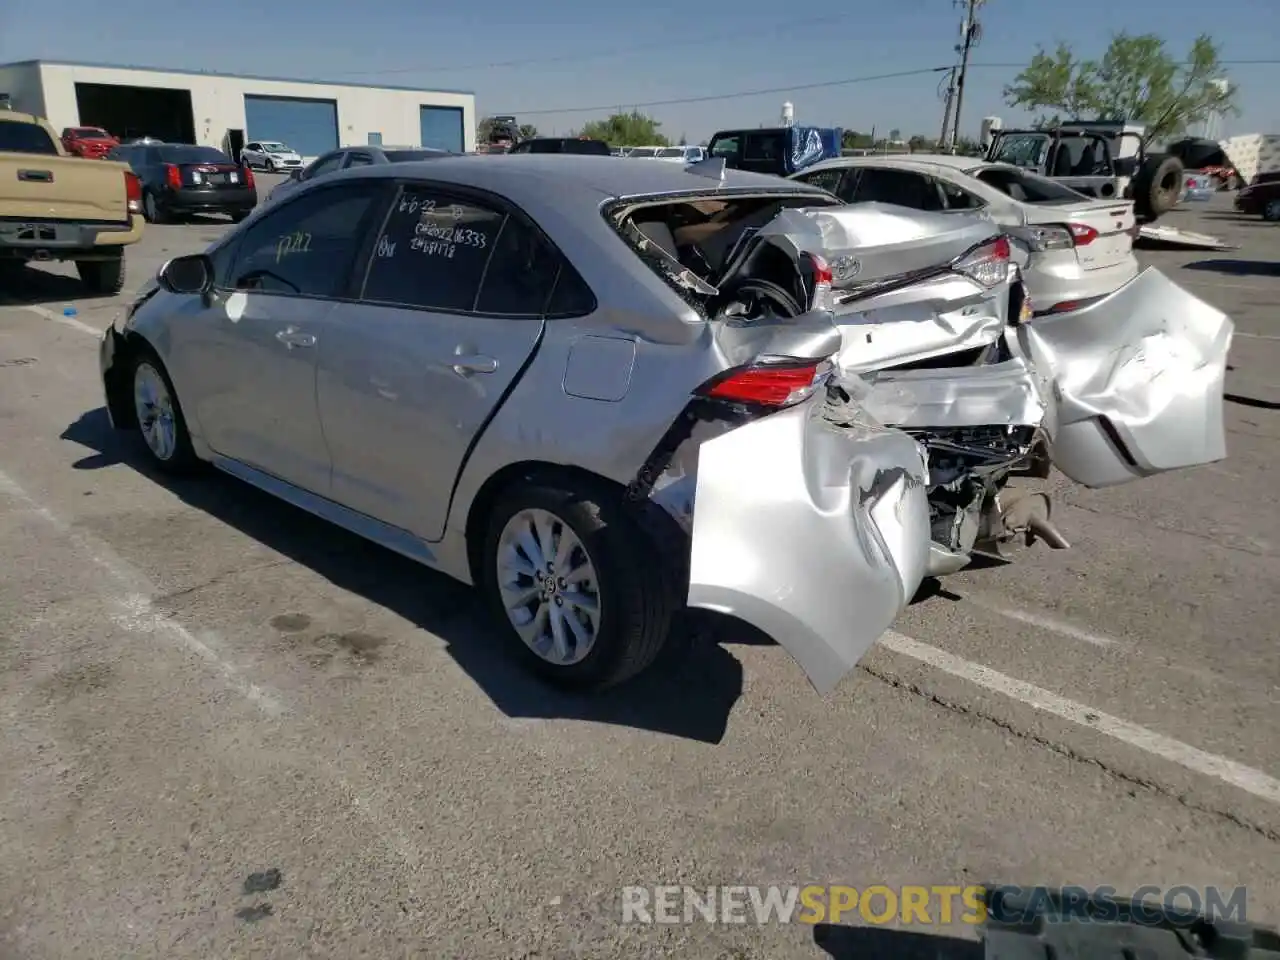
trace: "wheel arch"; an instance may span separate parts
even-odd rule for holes
[[[134,361],[139,355],[149,354],[159,359],[158,351],[143,334],[128,329],[125,333],[113,332],[115,347],[111,365],[104,373],[104,390],[106,400],[113,424],[120,429],[130,428],[137,425],[130,375]]]
[[[468,508],[464,529],[468,564],[474,583],[481,583],[483,577],[482,564],[486,526],[494,508],[502,495],[518,485],[526,483],[571,484],[574,489],[609,498],[627,507],[627,512],[639,532],[647,536],[655,549],[666,557],[687,562],[688,552],[688,539],[673,517],[650,499],[629,500],[627,486],[578,466],[533,460],[510,463],[494,473],[480,487]]]

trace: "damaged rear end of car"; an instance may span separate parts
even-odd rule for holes
[[[1086,309],[1033,319],[1009,237],[989,221],[874,204],[835,208],[799,196],[723,222],[709,206],[701,217],[685,218],[660,204],[612,211],[619,232],[706,320],[725,372],[702,388],[640,475],[633,493],[662,505],[691,534],[688,604],[734,615],[771,635],[794,656],[820,692],[833,688],[904,609],[925,576],[955,573],[980,553],[1002,557],[1014,543],[1069,546],[1051,520],[1048,496],[1009,482],[1017,476],[1046,477],[1051,464],[1086,487],[1106,486],[1223,458],[1222,389],[1232,321],[1152,269]]]

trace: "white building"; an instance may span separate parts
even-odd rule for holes
[[[309,158],[341,146],[375,144],[436,147],[460,152],[474,151],[476,123],[474,93],[317,82],[51,61],[24,61],[0,66],[0,100],[7,98],[15,110],[45,117],[56,130],[82,125],[103,127],[121,139],[150,136],[169,142],[209,145],[234,153],[249,140],[283,141]]]

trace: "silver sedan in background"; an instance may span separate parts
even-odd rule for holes
[[[849,203],[882,202],[928,211],[940,211],[982,216],[1003,227],[1028,255],[1022,273],[1036,314],[1062,313],[1079,309],[1121,288],[1137,276],[1139,267],[1133,249],[1137,228],[1132,201],[1121,200],[1101,201],[1014,166],[961,156],[913,154],[904,156],[849,157],[820,162],[793,176],[797,180],[822,186]]]

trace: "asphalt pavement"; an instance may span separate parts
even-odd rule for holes
[[[673,652],[661,671],[600,699],[550,693],[512,666],[478,614],[472,592],[219,475],[177,483],[154,476],[105,420],[95,340],[129,298],[86,299],[66,267],[29,270],[22,286],[0,296],[0,611],[0,957],[601,957],[812,958],[838,954],[833,933],[806,925],[620,924],[623,885],[1007,883],[1248,888],[1248,920],[1280,923],[1280,489],[1274,473],[1280,452],[1280,228],[1232,216],[1225,196],[1166,219],[1240,244],[1235,252],[1144,252],[1142,256],[1237,322],[1227,387],[1228,460],[1101,492],[1050,481],[1070,551],[1031,550],[1011,565],[967,570],[926,592],[834,695],[819,699],[781,648],[739,634]],[[128,255],[130,292],[169,257],[197,250],[230,226],[215,219],[151,227]],[[845,951],[883,943],[864,928],[845,932]],[[955,925],[915,932],[973,938]]]

